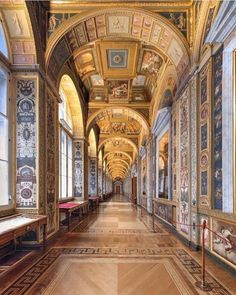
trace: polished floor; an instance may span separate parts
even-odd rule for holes
[[[236,278],[211,259],[207,257],[207,283],[211,286],[211,291],[205,293],[196,287],[195,283],[201,279],[200,254],[191,250],[182,244],[164,224],[157,220],[155,222],[155,232],[153,232],[152,218],[148,215],[133,207],[123,195],[115,195],[109,202],[101,203],[99,209],[91,214],[82,222],[74,226],[72,232],[66,233],[63,229],[56,240],[52,242],[45,254],[36,251],[20,253],[0,265],[0,294],[19,294],[86,295],[146,295],[209,294],[236,294]]]

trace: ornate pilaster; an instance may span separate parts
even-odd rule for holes
[[[88,150],[87,146],[87,141],[84,139],[74,139],[73,144],[74,142],[74,197],[78,197],[83,199],[87,199],[87,194],[88,196],[87,189],[87,164],[86,166],[87,160],[87,150]]]
[[[27,76],[23,72],[21,76],[20,74],[15,78],[16,96],[16,176],[17,174],[16,183],[16,209],[34,209],[38,210],[39,205],[38,184],[38,177],[37,173],[38,165],[38,151],[37,147],[38,137],[38,124],[39,120],[38,103],[38,76]]]
[[[89,195],[94,196],[96,196],[98,193],[98,161],[97,157],[89,157],[89,179],[89,184],[88,182],[89,188]]]

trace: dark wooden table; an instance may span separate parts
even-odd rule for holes
[[[90,207],[93,209],[98,207],[99,205],[99,197],[97,196],[89,196],[88,198]]]
[[[68,229],[69,232],[70,230],[70,225],[71,213],[78,210],[84,210],[87,214],[88,212],[88,201],[71,201],[73,202],[68,202],[59,204],[59,211],[60,213],[64,213],[66,214]]]
[[[46,244],[46,233],[47,217],[43,215],[20,214],[14,214],[16,215],[7,216],[9,217],[0,218],[0,246],[1,246],[11,241],[12,241],[16,244],[16,239],[23,236],[28,232],[36,229],[40,229],[41,225],[43,228],[43,249],[45,252]]]

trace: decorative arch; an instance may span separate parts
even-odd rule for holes
[[[123,165],[126,166],[128,170],[130,167],[130,166],[125,160],[116,158],[116,159],[109,160],[106,165],[107,166],[111,164],[113,165],[120,164],[122,163],[120,162],[124,163],[121,165],[125,164]]]
[[[126,156],[127,156],[128,160],[129,159],[131,165],[132,161],[132,157],[127,153],[123,151],[115,150],[110,152],[109,151],[106,155],[105,153],[104,160],[105,161],[108,156],[113,154],[120,153],[118,154],[122,154]]]
[[[118,166],[118,163],[115,167],[113,166],[108,166],[108,170],[111,171],[119,171],[117,170],[124,171],[126,173],[128,170],[126,167],[120,164]]]
[[[113,141],[124,141],[129,144],[129,145],[133,147],[135,155],[136,154],[138,153],[138,148],[134,142],[128,138],[124,137],[113,137],[111,138],[107,138],[101,141],[101,142],[98,147],[98,151],[104,146],[105,146],[106,143]]]
[[[59,87],[63,89],[63,91],[66,97],[70,108],[72,120],[73,128],[73,134],[74,138],[83,138],[84,136],[84,120],[83,113],[79,96],[74,83],[70,76],[66,74],[61,77],[60,81],[60,85]]]
[[[97,116],[98,116],[104,112],[109,111],[113,111],[115,110],[120,111],[127,112],[130,117],[138,121],[143,127],[145,131],[145,133],[149,134],[149,129],[150,127],[148,122],[146,118],[141,114],[137,111],[128,107],[126,107],[119,105],[115,106],[111,106],[104,109],[101,109],[93,113],[88,119],[87,126],[86,128],[87,134],[89,133],[96,120]]]
[[[89,134],[88,140],[89,142],[89,146],[88,153],[90,157],[97,157],[97,147],[96,136],[94,130],[95,129],[91,129],[90,133]]]
[[[190,53],[189,44],[179,30],[169,21],[160,15],[137,8],[128,8],[117,7],[99,10],[95,12],[83,13],[73,16],[56,29],[49,39],[46,54],[46,67],[48,71],[55,75],[66,61],[82,46],[101,39],[108,38],[117,38],[117,34],[121,38],[128,38],[141,41],[149,45],[153,46],[165,55],[175,66],[177,71],[181,76],[184,71],[190,64]],[[147,37],[143,37],[133,29],[136,25],[140,26],[140,32],[145,28],[146,22],[148,22]],[[55,66],[55,61],[53,57],[60,53],[60,58]],[[116,19],[122,21],[123,26],[116,25]],[[94,34],[90,34],[86,31],[89,28],[94,31]]]

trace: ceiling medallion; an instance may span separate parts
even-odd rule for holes
[[[122,57],[118,55],[115,55],[113,58],[113,62],[117,64],[118,64],[122,61]]]

